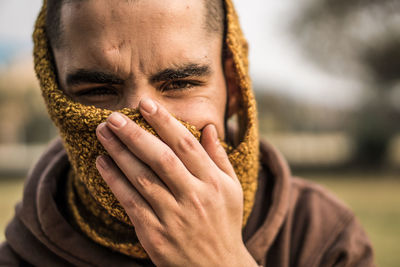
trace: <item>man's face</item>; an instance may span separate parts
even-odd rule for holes
[[[142,0],[132,1],[89,0],[63,4],[61,20],[63,26],[62,45],[54,51],[60,84],[64,91],[76,101],[88,105],[115,110],[123,108],[137,108],[139,101],[144,97],[149,97],[157,101],[179,118],[190,123],[200,129],[211,123],[215,125],[220,137],[224,137],[224,122],[227,94],[221,54],[222,38],[216,33],[211,33],[206,29],[204,4],[202,0],[183,1],[179,0]]]

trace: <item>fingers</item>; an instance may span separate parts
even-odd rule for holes
[[[148,133],[127,117],[118,113],[113,113],[109,118],[106,125],[99,125],[97,132],[99,140],[124,172],[128,174],[132,171],[133,167],[129,166],[134,162],[128,158],[134,156],[149,166],[165,184],[174,196],[178,197],[189,190],[190,186],[190,178],[194,180],[190,173],[169,147],[156,137]]]
[[[172,207],[176,205],[175,199],[170,191],[167,187],[154,173],[151,169],[150,169],[133,154],[128,149],[108,128],[104,123],[98,126],[97,132],[99,140],[103,143],[105,148],[123,173],[131,183],[138,191],[149,203],[159,216],[162,217],[165,211],[165,205]],[[160,206],[160,198],[164,204]]]
[[[199,179],[203,179],[209,176],[206,170],[210,170],[213,164],[206,152],[196,138],[176,119],[163,107],[150,99],[146,98],[140,101],[139,108],[141,113],[149,124],[153,127],[162,140],[169,146],[192,174]]]
[[[100,156],[96,161],[96,166],[104,180],[105,180],[117,199],[121,204],[124,208],[131,220],[134,225],[139,221],[150,221],[154,223],[158,222],[159,220],[157,216],[149,205],[137,191],[134,187],[131,186],[125,176],[112,161],[109,157],[105,156]]]
[[[155,129],[161,140],[147,132],[134,122],[124,115],[116,112],[110,115],[105,126],[98,126],[99,139],[103,145],[121,169],[126,174],[131,173],[142,162],[149,166],[177,199],[191,191],[199,180],[206,181],[214,180],[219,170],[234,178],[236,177],[235,173],[223,148],[219,143],[215,126],[208,126],[203,130],[202,144],[176,119],[163,107],[149,99],[143,99],[140,103],[139,108],[147,122]],[[133,185],[144,186],[136,179],[131,181]],[[142,178],[141,182],[149,182]],[[131,179],[129,174],[127,179]],[[112,130],[107,132],[106,129]]]
[[[220,143],[218,139],[217,131],[214,125],[210,124],[204,128],[202,132],[201,143],[205,150],[209,156],[220,169],[231,177],[236,178],[236,175],[234,170],[224,149]]]

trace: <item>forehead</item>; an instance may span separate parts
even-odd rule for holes
[[[120,56],[131,56],[140,61],[159,61],[160,57],[170,61],[175,61],[181,58],[187,58],[191,57],[204,58],[212,56],[213,50],[220,47],[219,42],[211,41],[220,39],[211,37],[205,26],[205,8],[203,0],[137,0],[133,1],[121,0],[87,0],[68,3],[64,4],[61,11],[61,19],[63,31],[63,41],[65,49],[70,54],[70,59],[79,59],[80,64],[84,60],[102,64],[99,60],[108,62],[115,57],[116,53]],[[173,64],[178,62],[168,62]]]
[[[108,26],[124,23],[134,24],[136,23],[145,24],[150,22],[153,25],[159,25],[169,26],[191,24],[198,22],[204,25],[205,15],[205,8],[203,0],[188,0],[184,1],[180,0],[88,0],[84,1],[75,1],[67,2],[62,6],[61,15],[61,19],[65,29],[72,25],[79,25],[83,30],[87,30],[99,25]]]

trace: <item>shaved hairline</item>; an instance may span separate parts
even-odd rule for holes
[[[62,36],[63,26],[61,22],[61,15],[62,5],[68,3],[88,1],[86,0],[47,0],[46,21],[46,27],[47,35],[51,44],[53,48],[59,48],[62,44]],[[205,10],[205,14],[204,18],[206,31],[213,34],[217,34],[222,37],[224,36],[225,26],[225,13],[223,0],[201,0],[204,2]],[[135,2],[140,0],[124,0],[127,2]]]

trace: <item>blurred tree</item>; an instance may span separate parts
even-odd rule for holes
[[[305,53],[323,68],[338,75],[347,76],[360,81],[365,89],[365,96],[359,109],[354,115],[354,120],[350,127],[354,135],[357,148],[355,158],[355,163],[374,168],[380,166],[385,162],[389,141],[400,129],[400,104],[393,100],[393,96],[400,86],[400,0],[308,0],[292,24],[292,28],[294,35],[304,49]]]
[[[263,87],[256,84],[254,86],[258,106],[260,125],[260,133],[267,135],[272,133],[295,132],[306,132],[323,133],[335,131],[342,131],[348,123],[347,111],[315,104],[305,103],[293,97],[292,98],[275,92],[271,93],[262,90]]]

